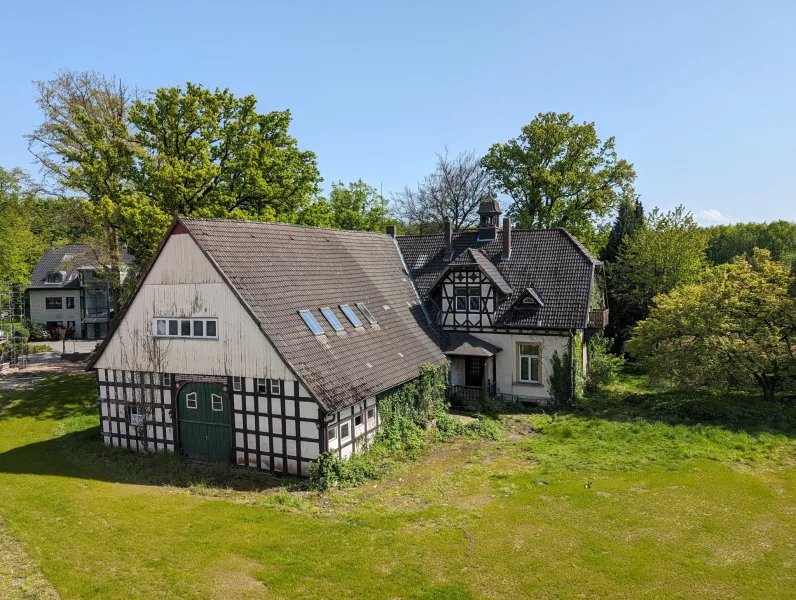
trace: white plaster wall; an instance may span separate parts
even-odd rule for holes
[[[246,377],[295,380],[296,376],[281,359],[234,294],[188,234],[177,234],[169,238],[158,260],[151,270],[112,339],[105,342],[107,346],[94,367],[99,368],[225,376],[232,373]],[[169,338],[155,338],[152,334],[152,319],[156,317],[212,317],[218,319],[219,340]],[[162,357],[157,366],[151,357],[153,343],[157,346]]]
[[[30,306],[30,318],[33,323],[44,324],[49,321],[55,321],[62,322],[65,327],[68,321],[75,321],[75,337],[81,337],[80,292],[78,289],[68,289],[54,288],[50,290],[30,290],[29,294]],[[45,298],[58,297],[62,298],[62,309],[47,309]],[[69,309],[66,308],[66,297],[74,297],[74,309]]]
[[[496,355],[497,389],[501,393],[537,399],[551,398],[547,382],[552,370],[551,360],[556,349],[561,355],[569,349],[569,335],[553,336],[544,336],[529,334],[511,334],[483,333],[471,332],[474,336],[503,349]],[[541,344],[541,384],[532,384],[518,383],[516,347],[519,342]],[[490,371],[488,375],[491,379],[492,375]]]

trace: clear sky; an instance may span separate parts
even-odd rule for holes
[[[419,180],[433,167],[435,151],[486,150],[493,143],[509,140],[540,111],[572,112],[578,121],[595,121],[600,137],[615,136],[619,155],[636,164],[638,189],[646,206],[669,208],[681,203],[708,222],[796,219],[796,2],[471,2],[223,1],[35,2],[1,0],[0,55],[0,166],[34,169],[23,135],[40,123],[31,80],[50,78],[59,69],[102,71],[145,89],[191,82],[230,88],[235,94],[255,94],[261,111],[290,108],[294,117],[292,132],[302,148],[314,150],[325,182],[362,179],[389,194]]]

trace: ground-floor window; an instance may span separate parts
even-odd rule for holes
[[[518,345],[518,381],[522,383],[540,383],[541,379],[540,366],[540,344],[518,344]]]

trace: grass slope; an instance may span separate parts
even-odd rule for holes
[[[794,410],[746,396],[686,396],[646,389],[643,381],[631,381],[592,399],[584,410],[569,415],[521,414],[504,417],[507,434],[498,442],[467,440],[446,444],[386,480],[321,496],[304,491],[296,484],[234,470],[186,465],[174,457],[141,457],[105,450],[99,442],[94,385],[90,377],[61,375],[44,380],[35,391],[0,392],[0,516],[64,598],[390,598],[645,597],[786,598],[796,586],[796,494]]]

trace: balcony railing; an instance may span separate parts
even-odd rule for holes
[[[453,406],[457,406],[474,411],[479,409],[484,390],[482,387],[468,386],[452,385],[448,387],[448,399]],[[486,392],[491,396],[495,396],[496,392],[495,386],[493,382],[489,382],[486,387]]]
[[[110,314],[110,309],[106,307],[100,307],[96,308],[82,308],[82,315],[83,319],[92,318],[109,318]]]
[[[596,309],[589,311],[588,324],[588,328],[604,328],[608,325],[609,317],[609,309]]]

